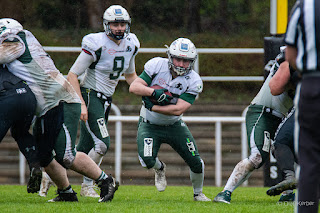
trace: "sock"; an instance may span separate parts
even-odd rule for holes
[[[254,169],[254,166],[248,158],[246,158],[238,163],[235,167],[227,182],[226,186],[224,187],[224,191],[227,190],[231,192],[232,192],[245,181],[249,178],[251,174]]]
[[[282,191],[282,195],[287,195],[293,193],[293,190],[287,190],[283,192]]]
[[[73,190],[70,184],[69,186],[64,189],[60,190],[59,188],[58,191],[65,193],[73,193]]]
[[[107,178],[108,178],[108,174],[107,176],[103,170],[100,176],[96,181],[97,182],[101,180],[103,180]]]
[[[164,167],[162,162],[158,159],[158,156],[156,159],[155,166],[154,164],[153,168],[159,170],[163,170]]]
[[[88,155],[99,167],[101,163],[102,162],[103,156],[95,152],[96,151],[92,148],[89,152]],[[95,182],[91,179],[85,176],[83,178],[83,184],[87,185],[90,186],[88,185],[93,185],[94,183]]]
[[[202,160],[201,159],[202,169],[202,173],[195,173],[190,170],[190,179],[192,183],[194,195],[197,195],[201,193],[203,188],[204,174],[204,164]]]
[[[295,172],[291,170],[285,170],[283,171],[284,177],[285,180],[291,179],[295,179]]]

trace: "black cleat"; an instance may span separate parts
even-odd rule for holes
[[[68,192],[57,190],[57,192],[58,196],[50,200],[47,201],[50,202],[63,202],[61,201],[68,202],[78,202],[78,199],[76,194],[77,194],[76,192],[72,190],[72,192]]]
[[[291,178],[293,179],[288,179],[283,181],[279,183],[267,190],[267,195],[272,196],[280,195],[283,191],[290,190],[292,190],[296,188],[297,186],[297,182],[295,178]]]
[[[100,188],[101,189],[99,202],[105,202],[112,201],[112,200],[114,196],[115,191],[118,190],[119,184],[119,182],[114,179],[110,174],[106,179],[98,181],[97,184]]]
[[[30,193],[37,193],[40,189],[41,182],[42,178],[42,171],[40,167],[32,167],[30,171],[30,176],[29,180],[27,184],[27,192]]]

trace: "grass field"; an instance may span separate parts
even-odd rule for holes
[[[6,185],[0,185],[0,212],[14,212],[33,213],[44,212],[48,213],[55,212],[81,213],[82,212],[88,213],[105,212],[168,212],[180,212],[184,213],[191,212],[224,212],[228,213],[233,212],[242,212],[246,213],[251,212],[293,212],[293,204],[282,204],[276,203],[280,196],[274,197],[270,197],[265,194],[267,188],[240,187],[232,194],[232,200],[230,205],[221,203],[203,202],[194,202],[192,196],[192,187],[182,186],[168,186],[165,192],[158,192],[154,186],[120,186],[112,202],[106,203],[98,203],[98,199],[92,198],[83,198],[78,194],[79,203],[47,203],[46,201],[55,197],[55,189],[51,188],[46,199],[35,194],[28,194],[26,191],[26,186]],[[212,187],[204,187],[203,192],[212,199],[218,193],[222,190],[222,188]],[[80,186],[74,185],[73,187],[76,192],[80,193]]]

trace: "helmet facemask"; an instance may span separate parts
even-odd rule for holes
[[[131,19],[127,11],[121,6],[117,5],[112,5],[114,6],[110,6],[105,12],[103,16],[103,23],[104,29],[107,35],[117,40],[120,40],[124,38],[130,33],[130,29]],[[126,23],[126,28],[123,34],[121,35],[117,35],[113,33],[110,27],[110,23]]]
[[[173,71],[176,75],[181,76],[189,74],[191,70],[193,70],[194,65],[196,58],[192,59],[190,59],[182,57],[178,57],[171,54],[170,53],[168,50],[167,53],[169,61],[169,69]],[[190,61],[189,66],[186,68],[174,65],[173,60],[173,58],[177,58],[186,59]]]
[[[120,40],[124,38],[128,35],[130,31],[130,27],[129,23],[126,23],[126,28],[123,34],[121,35],[115,35],[112,31],[110,27],[110,23],[112,23],[105,20],[104,21],[104,26],[106,34],[111,37],[117,40]],[[119,22],[121,22],[120,20]]]

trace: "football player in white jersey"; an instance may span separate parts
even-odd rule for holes
[[[204,177],[204,163],[200,156],[194,139],[186,124],[182,121],[182,114],[189,109],[195,100],[197,95],[202,91],[203,83],[199,75],[193,70],[193,66],[197,57],[197,52],[195,46],[189,39],[183,38],[179,38],[170,45],[167,52],[169,58],[163,58],[157,57],[150,60],[145,64],[143,73],[130,85],[129,91],[142,97],[144,104],[141,109],[138,130],[137,139],[139,159],[142,166],[148,169],[153,168],[155,172],[155,184],[158,191],[164,191],[166,187],[167,183],[165,175],[166,167],[165,163],[159,160],[157,156],[160,147],[162,143],[167,143],[183,158],[190,168],[190,177],[192,184],[194,193],[193,197],[195,201],[212,201],[202,193]],[[165,89],[154,89],[149,87],[156,85],[163,87]],[[164,94],[167,90],[173,95]],[[152,103],[151,99],[155,100]]]
[[[116,188],[114,178],[110,175],[106,175],[95,163],[89,156],[82,152],[75,152],[75,142],[77,135],[77,130],[80,114],[81,100],[71,85],[56,68],[52,60],[32,33],[28,30],[24,30],[21,24],[13,19],[6,18],[0,20],[0,27],[2,31],[0,35],[0,61],[7,66],[9,71],[26,82],[34,94],[37,100],[37,117],[34,129],[34,133],[39,149],[40,164],[46,171],[54,181],[58,187],[58,196],[50,201],[54,202],[59,201],[78,201],[76,194],[71,187],[67,177],[65,168],[69,168],[83,175],[86,175],[95,180],[101,189],[100,199],[99,202],[104,202],[111,201],[114,195]],[[51,154],[55,150],[55,157]]]
[[[269,85],[269,83],[277,71],[281,72],[289,70],[289,64],[283,60],[280,60],[282,53],[280,53],[271,68],[268,76],[257,95],[254,98],[249,106],[246,114],[246,118],[247,140],[250,151],[249,157],[242,160],[235,166],[222,192],[218,193],[214,198],[214,202],[220,202],[230,204],[233,191],[249,178],[253,171],[260,168],[266,161],[270,155],[271,141],[274,137],[277,129],[282,120],[287,114],[293,105],[293,100],[291,96],[291,88],[286,88],[281,94],[276,96],[272,95]]]
[[[140,44],[135,34],[130,33],[130,29],[131,19],[126,9],[119,5],[112,5],[104,11],[103,20],[103,25],[106,32],[94,33],[84,36],[82,43],[82,51],[68,73],[68,79],[79,95],[81,100],[81,131],[79,143],[76,150],[87,153],[99,166],[103,157],[107,153],[110,143],[110,137],[107,128],[107,122],[112,100],[112,96],[119,81],[119,77],[123,74],[127,83],[130,85],[137,76],[135,69],[135,57],[138,51]],[[84,176],[80,194],[83,196],[94,197],[99,196],[94,189],[94,181]],[[83,79],[79,85],[78,76],[85,74]]]

